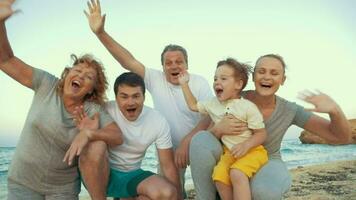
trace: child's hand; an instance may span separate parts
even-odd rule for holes
[[[243,142],[238,144],[237,144],[233,146],[231,150],[231,154],[236,158],[240,158],[244,156],[249,150],[250,148],[247,142]]]
[[[185,84],[189,82],[189,75],[187,71],[185,70],[179,74],[178,77],[179,84],[181,85]]]

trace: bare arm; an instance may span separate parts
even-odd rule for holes
[[[73,117],[78,129],[80,130],[79,132],[73,140],[63,159],[63,162],[67,162],[70,166],[75,156],[79,156],[86,145],[91,141],[102,140],[110,146],[114,146],[122,144],[123,140],[122,139],[122,133],[118,126],[113,122],[100,129],[99,128],[99,113],[96,113],[92,119],[84,112],[82,107],[77,107]]]
[[[262,129],[254,129],[252,130],[253,132],[252,136],[247,140],[232,147],[231,152],[234,157],[238,158],[243,156],[251,149],[263,144],[267,136],[266,131],[264,128]]]
[[[304,93],[302,99],[314,105],[316,107],[313,109],[309,109],[307,110],[324,113],[329,113],[330,121],[316,115],[312,115],[309,119],[304,126],[304,129],[316,134],[333,144],[345,144],[350,143],[351,139],[351,127],[346,118],[343,112],[337,103],[326,94],[320,92],[317,94],[309,92],[310,93]]]
[[[248,129],[247,124],[246,122],[243,122],[239,120],[235,117],[232,115],[231,114],[224,116],[224,117],[219,123],[213,124],[213,126],[209,128],[209,131],[213,133],[217,138],[221,138],[222,135],[236,135],[240,134]]]
[[[88,9],[89,13],[85,11],[85,13],[88,19],[90,27],[94,33],[98,38],[101,42],[111,54],[122,66],[124,68],[139,75],[144,78],[145,69],[144,65],[134,58],[134,57],[131,53],[112,38],[104,29],[106,15],[101,16],[101,10],[100,1],[98,0],[94,1],[88,2]]]
[[[206,130],[209,126],[211,122],[211,120],[209,116],[207,115],[203,118],[202,118],[194,129],[182,139],[178,147],[175,151],[175,155],[174,157],[176,166],[179,168],[185,168],[190,164],[189,161],[189,149],[191,140],[194,135],[198,132],[202,130]]]
[[[92,130],[88,135],[89,141],[94,141],[99,140],[103,141],[109,145],[111,147],[113,147],[119,145],[123,143],[122,134],[121,130],[120,129],[115,122],[113,122],[108,125],[100,129],[96,130]]]
[[[189,75],[186,70],[180,74],[179,75],[179,82],[181,86],[184,96],[186,102],[190,110],[194,112],[198,112],[197,101],[190,89],[188,84],[189,80]]]
[[[174,163],[173,157],[173,151],[170,147],[169,149],[158,149],[157,148],[160,165],[161,168],[164,176],[165,177],[176,187],[178,194],[179,198],[177,199],[183,199],[179,196],[181,196],[181,187],[180,182],[178,169],[176,167]]]
[[[5,25],[5,21],[15,12],[11,8],[13,1],[9,0],[5,0],[0,3],[0,69],[12,78],[17,81],[23,85],[27,87],[32,88],[32,67],[23,62],[19,59],[15,57],[7,37],[7,33]]]

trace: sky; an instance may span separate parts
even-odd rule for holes
[[[297,98],[298,92],[308,89],[313,90],[318,89],[331,96],[341,107],[349,119],[356,118],[356,80],[356,20],[356,0],[302,0],[296,1],[274,0],[252,0],[248,1],[232,0],[211,1],[203,0],[190,1],[186,0],[176,1],[158,0],[146,1],[102,0],[102,11],[107,14],[105,30],[147,67],[161,69],[160,58],[161,51],[168,44],[178,44],[184,46],[188,52],[189,71],[204,76],[212,87],[216,62],[230,56],[253,65],[258,57],[265,54],[274,53],[283,56],[287,65],[287,80],[277,94],[282,97],[307,107],[312,107]],[[104,64],[110,85],[107,94],[110,99],[114,99],[112,88],[115,78],[124,71],[121,67],[110,55],[91,31],[83,11],[86,7],[86,1],[74,0],[33,0],[29,1],[17,0],[13,8],[22,10],[19,14],[12,16],[6,23],[8,36],[15,55],[30,65],[42,69],[59,76],[65,66],[71,66],[70,54],[74,53],[78,55],[91,53]],[[19,84],[2,72],[0,72],[0,146],[15,146],[21,132],[33,95],[33,91]],[[287,133],[286,138],[296,138],[301,130],[293,128]],[[153,106],[149,94],[146,98],[146,105]],[[250,80],[246,89],[254,89],[253,84]]]

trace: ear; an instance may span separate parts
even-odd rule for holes
[[[285,74],[282,79],[281,85],[283,85],[286,79],[286,78]]]
[[[237,90],[241,90],[243,85],[243,81],[241,79],[235,82],[235,89]]]

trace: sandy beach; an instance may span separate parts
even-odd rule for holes
[[[323,164],[318,165],[306,166],[299,166],[298,168],[290,170],[293,178],[293,182],[290,191],[286,194],[284,199],[289,200],[345,200],[356,199],[356,160],[349,161],[343,161],[331,162]],[[194,199],[194,190],[190,190],[188,193],[189,195],[189,199]],[[89,200],[89,197],[80,197],[80,200]]]
[[[305,167],[299,167],[295,169],[290,170],[292,174],[293,180],[292,186],[289,192],[285,195],[285,199],[292,200],[337,200],[345,200],[356,199],[356,159],[351,161],[341,161],[324,164]]]

